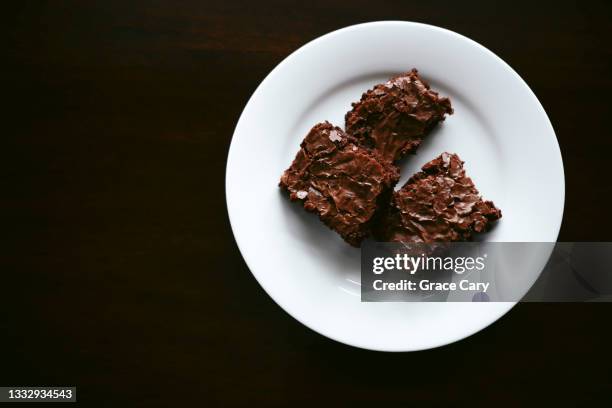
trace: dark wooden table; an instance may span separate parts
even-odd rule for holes
[[[225,161],[234,126],[249,96],[272,68],[300,45],[336,28],[370,20],[397,19],[425,22],[453,29],[485,45],[513,66],[532,88],[547,111],[559,138],[566,172],[566,206],[560,241],[611,240],[610,193],[610,98],[612,94],[610,2],[494,2],[320,1],[314,2],[144,1],[17,2],[4,11],[3,35],[8,62],[3,65],[4,110],[1,185],[2,243],[0,267],[2,284],[0,385],[77,385],[79,399],[92,405],[186,406],[311,404],[317,402],[379,406],[383,403],[449,403],[456,401],[514,406],[531,402],[587,403],[602,397],[611,400],[611,304],[521,304],[487,329],[459,343],[426,352],[389,354],[365,351],[338,344],[303,327],[278,307],[255,282],[237,250],[227,219],[224,192]]]

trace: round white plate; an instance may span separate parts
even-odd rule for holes
[[[316,217],[288,200],[278,187],[279,177],[292,161],[305,134],[316,123],[327,120],[343,128],[344,115],[366,90],[394,75],[416,68],[435,90],[451,98],[455,113],[435,129],[414,156],[405,161],[399,186],[425,163],[446,151],[458,153],[481,194],[502,209],[503,217],[493,231],[483,237],[490,241],[556,241],[562,218],[564,202],[564,175],[559,146],[547,115],[534,94],[518,74],[496,55],[472,40],[442,28],[410,22],[389,21],[355,25],[325,35],[305,45],[281,62],[263,81],[250,99],[237,124],[229,152],[226,174],[226,198],[231,225],[240,250],[254,276],[269,295],[292,316],[313,330],[343,343],[368,349],[390,351],[411,351],[441,346],[464,338],[481,330],[509,311],[516,303],[360,303],[360,252],[345,243]],[[524,269],[539,274],[544,260],[527,260],[514,268],[519,275]]]

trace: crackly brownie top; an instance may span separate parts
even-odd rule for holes
[[[353,109],[345,114],[346,131],[357,138],[361,144],[377,151],[385,160],[396,161],[404,155],[415,151],[420,144],[424,136],[435,124],[444,119],[445,114],[453,114],[449,98],[438,96],[437,92],[431,90],[429,84],[419,77],[416,69],[409,72],[395,77],[384,83],[377,85],[363,94],[360,101],[352,104]]]
[[[469,240],[474,232],[482,232],[487,230],[492,222],[501,217],[501,211],[490,201],[483,201],[472,181],[465,173],[461,159],[456,154],[444,153],[442,155],[423,166],[422,171],[416,174],[399,190],[394,193],[389,210],[377,232],[377,238],[386,241],[423,242],[441,242]]]
[[[294,161],[281,177],[280,186],[289,192],[291,200],[301,200],[307,210],[317,213],[328,226],[342,235],[346,241],[357,246],[367,233],[364,224],[370,221],[376,210],[379,195],[393,186],[399,178],[398,170],[395,166],[382,164],[375,154],[358,146],[353,138],[327,121],[314,126],[303,141]]]

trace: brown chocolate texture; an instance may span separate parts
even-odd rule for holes
[[[317,214],[328,227],[337,232],[351,245],[359,246],[361,242],[370,232],[370,223],[379,206],[391,192],[399,177],[397,168],[380,160],[375,153],[358,145],[353,137],[328,122],[324,122],[314,126],[304,139],[292,164],[283,174],[279,186],[288,192],[291,201],[301,201],[305,209]]]
[[[466,176],[461,159],[456,154],[444,153],[437,158],[424,165],[421,172],[417,173],[399,190],[394,192],[389,206],[376,227],[375,234],[376,238],[381,241],[424,242],[445,242],[470,240],[474,233],[487,231],[493,222],[501,217],[501,211],[490,201],[483,201],[470,178]]]
[[[419,77],[416,69],[409,72],[395,77],[384,83],[377,85],[363,94],[360,101],[352,104],[354,108],[345,115],[345,131],[358,139],[358,143],[375,151],[386,160],[394,162],[409,153],[413,153],[421,143],[426,134],[439,122],[444,120],[446,114],[452,114],[453,110],[449,99],[445,97],[440,97],[437,92],[431,90],[429,84]]]

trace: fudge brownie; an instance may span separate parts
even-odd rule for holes
[[[408,153],[413,153],[420,144],[423,138],[436,124],[444,119],[446,114],[452,114],[453,110],[449,99],[445,97],[440,97],[437,92],[432,91],[428,83],[419,77],[416,69],[409,72],[392,78],[385,83],[377,85],[363,94],[360,101],[352,104],[353,109],[346,114],[345,119],[346,132],[357,138],[360,144],[376,151],[385,159],[393,162],[398,160]]]
[[[445,242],[470,240],[475,232],[487,231],[493,222],[501,217],[501,211],[490,201],[483,201],[470,178],[466,176],[461,159],[456,154],[444,153],[437,158],[424,165],[421,171],[411,177],[401,189],[393,193],[390,204],[375,231],[376,238],[381,241],[422,242]]]
[[[319,215],[320,219],[330,228],[338,233],[351,245],[358,247],[365,236],[369,235],[371,220],[383,201],[388,200],[393,188],[399,177],[398,168],[379,159],[375,153],[359,146],[353,137],[328,122],[324,122],[314,126],[306,136],[292,164],[283,174],[279,184],[281,188],[287,191],[292,201],[301,201],[305,209]]]

